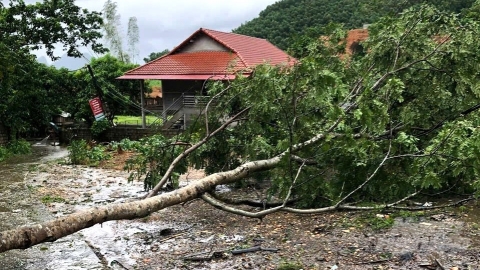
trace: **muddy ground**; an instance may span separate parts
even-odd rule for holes
[[[242,217],[218,210],[198,199],[187,203],[162,210],[142,220],[112,221],[84,230],[70,237],[56,241],[62,244],[43,244],[33,249],[40,255],[46,253],[42,268],[29,267],[24,269],[480,269],[479,223],[477,219],[477,204],[474,200],[462,207],[412,213],[373,213],[341,212],[302,216],[282,212],[270,215],[261,220]],[[62,165],[57,161],[31,166],[25,176],[26,185],[31,193],[31,200],[45,208],[50,218],[67,214],[82,208],[109,203],[116,203],[141,197],[145,194],[142,183],[127,183],[128,173],[117,169],[122,167],[122,157],[103,164],[104,169]],[[194,172],[182,178],[183,185],[202,176],[201,172]],[[226,196],[236,196],[240,192],[223,186],[221,190]],[[258,250],[233,256],[232,250],[253,248]],[[250,187],[245,193],[253,198],[263,191]],[[66,257],[70,258],[69,264],[61,260]],[[393,222],[393,228],[384,227]],[[250,207],[242,207],[251,210],[260,210]]]

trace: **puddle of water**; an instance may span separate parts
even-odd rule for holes
[[[35,146],[44,146],[48,145],[48,140],[50,136],[49,134],[47,137],[41,140],[41,141],[34,144],[32,145]]]
[[[122,263],[126,267],[130,269],[137,264],[136,260],[145,250],[150,248],[150,243],[149,238],[152,238],[152,235],[159,235],[160,230],[158,224],[142,223],[126,221],[110,221],[102,224],[98,224],[88,229],[82,230],[82,234],[86,240],[99,249],[99,252],[102,254],[109,265],[113,262],[117,261]],[[139,242],[144,242],[140,244]]]
[[[226,193],[231,191],[231,188],[229,186],[225,185],[219,185],[215,187],[215,192],[220,193]]]
[[[32,193],[25,181],[34,167],[43,162],[60,158],[66,156],[69,152],[63,147],[55,147],[48,146],[44,147],[33,147],[31,155],[21,155],[12,157],[0,163],[0,230],[6,230],[20,226],[44,221],[51,218],[51,214],[47,210],[37,199],[32,198]],[[49,248],[48,244],[24,250],[13,250],[0,254],[0,269],[4,270],[37,269],[96,269],[89,266],[91,264],[95,265],[96,260],[91,260],[78,267],[71,263],[72,267],[68,266],[61,266],[57,260],[57,266],[50,266],[48,265],[56,260],[51,260]],[[72,260],[82,260],[82,257],[75,256]],[[68,247],[63,247],[64,251]],[[104,269],[100,267],[98,269]]]

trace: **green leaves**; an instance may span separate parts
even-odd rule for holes
[[[129,181],[138,180],[144,177],[144,186],[146,190],[150,190],[158,183],[165,173],[169,165],[176,156],[182,152],[183,147],[176,144],[174,139],[168,139],[159,134],[151,137],[142,139],[138,143],[133,146],[138,155],[133,156],[126,164],[126,169],[132,172],[129,177]],[[176,168],[176,169],[170,178],[170,182],[174,187],[178,187],[178,179],[179,175],[186,172],[187,168],[186,163],[182,161]],[[122,143],[128,143],[127,141]]]
[[[210,107],[208,112],[208,128],[210,132],[221,125],[224,120],[249,107],[248,113],[203,145],[188,157],[188,163],[205,168],[207,173],[229,170],[245,162],[283,156],[279,166],[272,170],[250,175],[254,180],[271,182],[270,196],[285,197],[290,190],[303,207],[332,205],[339,201],[354,202],[369,200],[384,202],[401,199],[420,189],[454,189],[471,192],[479,187],[480,149],[480,115],[476,110],[480,95],[477,79],[479,73],[480,53],[474,37],[480,28],[477,23],[423,4],[393,17],[383,19],[371,28],[369,41],[365,42],[365,56],[346,58],[337,56],[342,29],[329,29],[334,36],[309,43],[299,64],[289,68],[259,65],[248,79],[241,76],[230,82],[216,82],[209,85],[208,94],[215,97],[215,106]],[[148,185],[153,184],[167,164],[169,154],[180,149],[169,144],[152,145],[139,160],[143,175],[148,174]],[[184,135],[182,140],[194,143],[207,134],[206,119],[202,119]],[[322,138],[310,144],[312,138]],[[345,200],[345,195],[354,193]]]
[[[73,107],[69,102],[72,93],[79,85],[72,82],[73,78],[72,74],[65,70],[56,70],[36,62],[34,56],[30,54],[31,50],[43,48],[52,59],[58,58],[54,53],[55,48],[61,47],[70,56],[80,57],[81,53],[77,50],[78,46],[90,46],[96,53],[104,53],[105,49],[97,41],[101,36],[100,30],[101,18],[99,13],[82,10],[71,0],[47,0],[28,5],[19,0],[11,0],[8,6],[0,6],[0,117],[4,125],[10,128],[12,135],[16,136],[18,132],[42,132],[53,115]]]
[[[74,0],[65,0],[37,2],[35,5],[26,5],[23,1],[11,0],[8,8],[4,8],[0,9],[3,16],[0,19],[0,34],[2,42],[6,43],[10,46],[15,47],[28,47],[32,49],[38,49],[45,48],[48,55],[55,60],[54,49],[56,44],[60,43],[69,56],[75,56],[79,57],[82,54],[77,50],[78,44],[85,46],[91,46],[94,51],[98,53],[104,53],[105,49],[97,41],[102,36],[99,31],[102,20],[99,13],[82,10],[74,4]]]

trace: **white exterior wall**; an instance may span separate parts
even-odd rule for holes
[[[227,48],[215,41],[209,37],[204,35],[195,38],[194,42],[188,44],[183,48],[182,48],[181,52],[186,52],[207,51],[229,51]]]

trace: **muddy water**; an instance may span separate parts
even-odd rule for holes
[[[32,155],[13,158],[4,163],[0,164],[0,230],[6,230],[14,228],[18,226],[44,221],[53,217],[46,207],[35,197],[31,186],[27,182],[30,173],[36,169],[38,165],[66,156],[67,152],[65,148],[49,146],[34,146]],[[37,269],[102,269],[104,268],[93,251],[90,248],[77,234],[66,238],[53,244],[44,244],[25,250],[14,250],[0,254],[0,269],[4,270]]]
[[[137,198],[145,194],[142,183],[128,183],[127,179],[128,173],[119,171],[114,172],[100,169],[62,165],[57,162],[67,155],[66,149],[58,147],[46,146],[34,148],[35,153],[29,157],[13,160],[0,166],[0,227],[2,231],[51,219],[71,213],[84,208],[102,205],[110,203],[118,203],[128,200]],[[141,256],[145,248],[138,244],[140,234],[160,232],[161,227],[146,223],[125,221],[113,221],[103,223],[58,240],[53,243],[44,243],[25,250],[15,250],[0,254],[0,270],[8,269],[46,269],[50,270],[63,269],[85,269],[89,270],[104,269],[135,269],[136,262],[135,258]],[[41,199],[46,197],[63,199],[62,201],[41,203]]]

